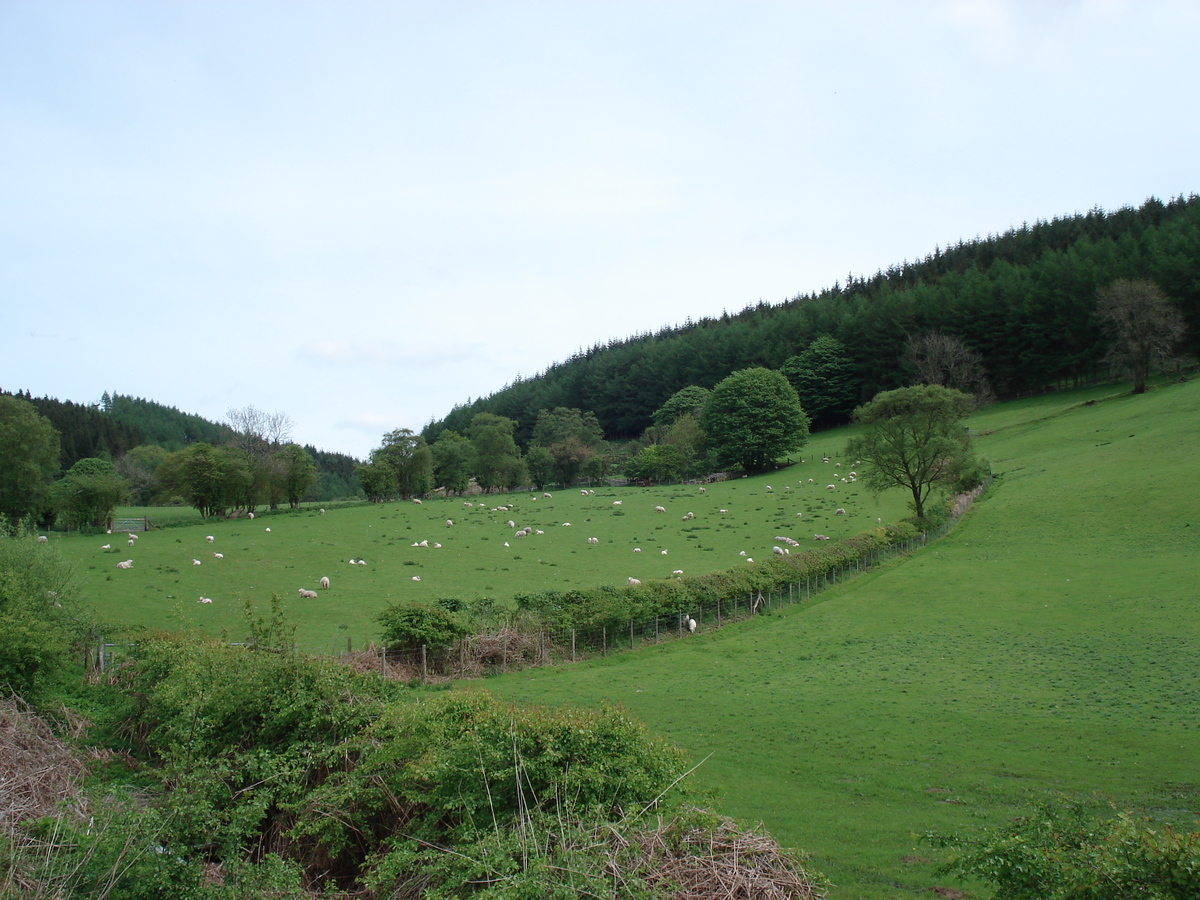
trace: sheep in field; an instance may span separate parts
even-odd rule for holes
[[[192,565],[194,566],[198,566],[202,564],[200,560],[198,559],[193,559],[192,561]]]
[[[783,556],[784,552],[783,548],[775,545],[772,549],[773,554],[779,556]]]
[[[627,577],[627,585],[632,586],[641,584],[640,580],[632,577]]]
[[[315,599],[319,596],[315,591],[304,589],[299,589],[298,591],[300,598],[305,599]]]
[[[633,553],[639,553],[641,552],[641,548],[633,548]]]
[[[366,559],[360,559],[357,561],[357,565],[361,567],[362,566],[366,566],[367,564],[365,560]]]
[[[131,537],[126,544],[130,547],[134,547],[135,542]]]
[[[217,559],[222,559],[224,558],[222,553],[218,552],[214,552],[213,557]]]
[[[111,550],[111,544],[105,544],[99,549],[106,550]]]
[[[329,589],[331,583],[329,577],[322,577],[320,580],[320,585],[322,589]]]
[[[838,508],[835,510],[835,514],[840,516],[845,515],[846,515],[846,510],[843,508]]]
[[[271,532],[271,528],[270,527],[266,527],[265,530],[266,533],[270,533]]]
[[[705,493],[706,489],[702,486],[698,488],[698,492],[701,493]]]
[[[832,491],[836,489],[836,485],[832,484],[830,484],[826,486],[826,490]]]
[[[598,544],[599,542],[598,538],[594,537],[590,537],[586,540],[588,544]]]
[[[417,576],[412,576],[412,580],[417,582],[421,581],[421,577],[419,575]]]
[[[201,596],[197,602],[203,604],[210,604],[213,602],[211,598]]]
[[[820,534],[814,534],[814,540],[827,541],[831,539],[828,536]]]
[[[133,560],[126,560],[117,563],[116,566],[121,569],[131,569],[133,566]]]
[[[417,505],[422,505],[422,501],[420,499],[414,498],[413,499],[413,503]]]
[[[320,516],[325,514],[325,510],[324,508],[320,508],[318,512]]]
[[[615,506],[621,506],[623,501],[617,500],[618,501],[613,501],[612,505]]]
[[[695,633],[697,628],[697,624],[695,620],[688,616],[685,622],[685,626],[690,633]]]
[[[661,506],[656,506],[653,510],[657,513],[665,513],[666,511],[665,507]]]
[[[45,535],[40,535],[36,538],[38,543],[48,543],[48,537]]]
[[[545,493],[545,491],[542,495],[543,499],[552,499],[552,495],[549,493]]]
[[[215,539],[216,538],[212,535],[207,535],[205,539],[209,543],[213,543]]]
[[[677,570],[673,570],[673,575],[677,576],[681,576],[684,574],[683,570],[679,569],[675,569]]]
[[[447,518],[446,522],[446,526],[449,527],[453,526],[454,524],[453,520]]]
[[[661,555],[665,556],[668,555],[668,551],[665,549],[661,551]]]

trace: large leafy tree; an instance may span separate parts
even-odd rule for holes
[[[552,410],[540,409],[531,440],[531,447],[545,447],[553,460],[553,475],[560,484],[569,485],[579,476],[603,439],[603,433],[594,413],[572,408],[559,407]]]
[[[97,458],[88,458],[76,462],[53,488],[54,505],[60,520],[69,527],[105,527],[109,525],[114,508],[128,496],[128,486],[110,461]]]
[[[400,428],[384,434],[382,446],[371,453],[371,460],[390,467],[395,475],[396,488],[400,495],[405,498],[423,495],[431,489],[433,477],[433,456],[424,438],[407,428]]]
[[[1145,393],[1148,378],[1152,368],[1163,366],[1171,359],[1175,346],[1184,337],[1185,319],[1157,285],[1148,280],[1118,279],[1098,292],[1097,314],[1114,341],[1109,356],[1110,361],[1133,379],[1133,394]]]
[[[848,441],[846,454],[865,462],[862,478],[870,489],[877,491],[899,486],[911,491],[914,514],[924,519],[927,497],[935,486],[955,483],[971,465],[973,456],[969,435],[960,423],[975,407],[973,399],[960,391],[935,385],[919,385],[883,392],[854,411],[854,422],[868,426],[865,433]]]
[[[299,445],[290,442],[276,452],[276,463],[279,473],[279,482],[292,510],[299,508],[302,497],[317,480],[318,476],[316,465],[307,451]]]
[[[656,426],[669,427],[682,416],[689,415],[698,418],[707,402],[710,392],[706,389],[697,385],[690,385],[681,389],[674,394],[657,410],[653,414],[652,418]]]
[[[57,471],[60,451],[59,435],[47,419],[39,414],[31,403],[12,396],[0,395],[0,515],[15,523],[25,517],[39,514],[48,502],[50,483]]]
[[[523,482],[526,473],[513,433],[516,424],[514,420],[489,413],[479,413],[474,416],[466,432],[475,450],[475,477],[480,487],[487,491],[514,486]]]
[[[199,511],[203,517],[222,514],[235,502],[234,498],[244,495],[249,476],[245,459],[234,451],[200,442],[168,455],[156,469],[155,478],[159,485],[160,495],[170,497],[179,496]]]
[[[759,367],[741,370],[730,375],[715,386],[704,409],[700,423],[715,453],[717,464],[759,471],[766,469],[780,456],[803,446],[808,438],[808,418],[793,387],[779,371]]]
[[[807,414],[812,418],[813,424],[827,427],[846,421],[858,398],[858,385],[854,375],[854,363],[844,345],[833,336],[823,335],[813,340],[803,352],[788,359],[780,369],[795,389]]]
[[[461,494],[467,490],[470,481],[474,459],[474,449],[470,440],[454,431],[448,429],[441,432],[431,447],[433,461],[435,485],[443,487],[448,491]]]
[[[162,447],[150,444],[135,447],[115,461],[116,470],[127,482],[132,499],[136,505],[149,505],[152,500],[156,484],[154,474],[167,455],[167,451]]]

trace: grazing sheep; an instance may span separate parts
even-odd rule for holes
[[[564,527],[571,527],[571,523],[569,522],[565,522],[561,524]]]
[[[668,555],[668,551],[665,549],[661,551],[661,555],[665,556]]]
[[[746,560],[747,563],[752,563],[754,562],[753,558],[749,557],[747,557]]]
[[[723,513],[728,513],[728,510],[726,509],[719,509],[719,513],[725,514]]]
[[[132,547],[135,545],[135,541],[131,538],[127,541],[127,546]]]
[[[539,535],[543,535],[545,533],[544,531],[539,529],[535,531],[535,534]]]
[[[639,585],[641,584],[640,580],[632,577],[627,577],[627,585],[633,586],[634,585]]]
[[[801,517],[803,516],[803,512],[797,512],[796,515],[797,517]]]
[[[473,508],[474,504],[468,501],[463,503],[464,507],[465,508]]]
[[[361,567],[367,565],[365,559],[361,559],[361,558],[357,561],[357,565]]]
[[[135,541],[139,539],[139,536],[135,533],[129,533],[129,538]]]
[[[773,489],[771,485],[766,485],[766,490],[767,492],[771,492],[774,490]]]
[[[248,513],[248,517],[251,521],[255,518],[255,514],[253,512],[249,512],[251,513]]]
[[[202,564],[200,560],[198,559],[193,559],[192,561],[192,565],[194,566],[198,566]]]
[[[828,536],[820,534],[814,534],[814,540],[827,541],[831,539]]]
[[[213,543],[215,539],[216,538],[212,535],[207,535],[205,539],[209,543]]]
[[[348,561],[350,565],[356,565],[356,560],[352,558]]]
[[[99,549],[106,550],[111,550],[111,544],[105,544]]]
[[[39,535],[37,538],[37,542],[42,543],[48,543],[48,537],[44,535]]]
[[[656,506],[653,510],[657,513],[665,513],[666,511],[665,507],[661,506]]]
[[[586,540],[588,544],[598,544],[599,542],[598,538],[594,537],[590,537]]]
[[[695,620],[689,617],[686,620],[685,625],[689,633],[695,633],[697,628],[697,624]]]
[[[412,502],[417,505],[422,505],[422,501],[421,500],[417,498],[413,498]]]
[[[214,552],[213,557],[217,559],[222,559],[224,558],[222,553],[218,552]]]
[[[330,589],[330,579],[327,577],[322,577],[320,580],[320,585],[322,589]]]
[[[510,519],[506,522],[506,526],[509,528],[514,528],[515,526],[515,521]]]
[[[210,604],[213,602],[211,598],[201,596],[197,602],[201,604]]]
[[[633,548],[633,553],[638,553],[642,552],[641,549],[642,548]]]
[[[298,591],[300,598],[305,599],[316,599],[319,595],[314,591],[306,589],[299,589]]]
[[[832,484],[830,484],[826,486],[827,490],[831,491],[836,489],[836,485]]]
[[[449,527],[453,526],[454,524],[453,520],[447,518],[446,522],[446,526]]]
[[[814,483],[814,479],[813,478],[809,478],[807,482],[808,484],[812,484]]]
[[[324,508],[320,508],[318,512],[320,516],[325,514],[325,510]]]
[[[706,491],[705,487],[701,486],[697,489],[699,493],[705,493]]]
[[[428,548],[429,544],[427,538],[426,540],[419,541],[418,546],[422,548]]]
[[[835,511],[835,515],[846,515],[846,510],[843,508],[837,508]]]
[[[581,489],[580,494],[581,492],[581,496],[585,496],[585,498],[588,494],[588,491],[585,489]]]
[[[682,518],[685,520],[691,520],[695,518],[694,512],[690,511]]]
[[[747,552],[743,550],[744,551],[739,551],[739,556],[744,557],[748,554],[745,553]]]
[[[822,462],[826,464],[830,462],[830,458],[828,457],[823,457]]]
[[[783,556],[784,552],[783,548],[775,545],[772,549],[773,554],[779,556]]]
[[[511,545],[507,542],[505,542],[503,546],[507,548]]]
[[[545,499],[552,499],[552,495],[549,493],[544,492],[541,496]]]
[[[130,560],[121,561],[116,564],[117,568],[124,569],[131,569],[133,566],[133,562],[130,558]]]
[[[271,532],[271,528],[270,527],[266,527],[265,530],[266,533],[270,533]]]
[[[677,576],[681,576],[684,574],[683,570],[679,569],[675,569],[677,570],[673,570],[673,575]]]
[[[617,500],[618,501],[613,501],[612,505],[614,506],[618,506],[622,505],[623,501]]]
[[[840,467],[841,463],[839,462],[837,463],[835,463],[835,467]]]

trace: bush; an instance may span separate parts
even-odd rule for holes
[[[454,615],[440,606],[428,606],[414,603],[393,604],[374,617],[383,628],[382,637],[387,647],[395,649],[415,649],[425,646],[431,653],[450,649],[463,637],[470,633],[470,629],[455,619]]]

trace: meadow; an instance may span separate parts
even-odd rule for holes
[[[544,493],[532,492],[332,507],[322,516],[316,507],[258,515],[253,519],[210,520],[145,532],[129,548],[124,534],[54,536],[64,555],[76,565],[87,600],[113,640],[120,640],[121,627],[194,628],[240,641],[245,635],[245,600],[265,610],[273,592],[283,599],[303,650],[330,654],[379,640],[374,616],[393,602],[488,598],[503,604],[522,593],[671,577],[676,569],[694,575],[747,564],[739,552],[768,559],[778,534],[812,545],[814,532],[838,539],[907,514],[901,492],[873,496],[859,483],[842,483],[851,463],[840,455],[847,431],[817,435],[796,464],[771,474],[699,486],[597,487],[585,497],[580,488]],[[178,516],[181,511],[121,510],[118,515]],[[318,591],[317,599],[299,599],[301,588]],[[538,533],[519,539],[513,534],[526,526]],[[133,569],[118,570],[115,563],[132,558]],[[331,578],[331,589],[319,590],[321,577]]]
[[[1058,793],[1097,797],[1194,828],[1200,808],[1200,699],[1198,595],[1200,591],[1200,381],[1132,397],[1101,388],[995,406],[970,422],[999,477],[952,534],[913,554],[820,595],[812,605],[790,608],[690,640],[583,664],[495,677],[485,688],[523,702],[590,706],[615,701],[705,762],[692,778],[695,789],[717,795],[723,811],[765,825],[785,844],[804,849],[835,883],[834,900],[898,898],[988,891],[933,874],[943,854],[917,839],[924,831],[973,833],[981,826],[1008,821]]]

